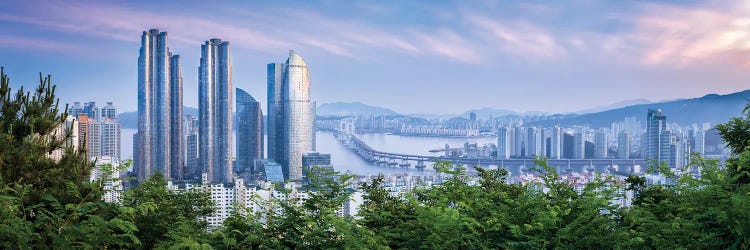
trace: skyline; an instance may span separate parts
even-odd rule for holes
[[[122,111],[136,110],[137,70],[134,54],[139,46],[137,35],[143,30],[157,28],[170,32],[172,52],[182,56],[185,106],[197,107],[199,45],[207,39],[219,37],[233,42],[234,86],[246,90],[265,104],[265,64],[292,48],[302,53],[311,64],[316,87],[311,95],[320,103],[357,101],[406,113],[459,113],[469,109],[487,107],[517,111],[572,112],[625,100],[645,98],[652,101],[696,97],[711,93],[725,94],[746,89],[747,68],[750,37],[749,4],[736,1],[704,2],[618,2],[584,1],[572,3],[514,2],[509,3],[475,2],[470,6],[456,2],[430,6],[425,2],[395,4],[334,1],[298,3],[293,8],[269,3],[258,4],[236,3],[200,6],[200,13],[164,8],[167,3],[127,3],[122,6],[93,2],[36,4],[24,2],[0,3],[8,12],[0,14],[0,27],[10,32],[2,36],[0,58],[15,58],[2,62],[14,80],[13,88],[34,83],[38,72],[54,75],[63,104],[77,100],[112,101],[120,105]],[[575,93],[596,93],[582,98]],[[305,23],[317,23],[313,28]]]

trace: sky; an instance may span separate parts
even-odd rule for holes
[[[185,105],[197,107],[197,75],[201,44],[212,37],[230,41],[234,86],[245,90],[266,106],[266,63],[285,61],[291,48],[307,61],[311,76],[313,97],[319,104],[331,102],[359,102],[389,108],[402,113],[461,113],[469,109],[488,107],[518,111],[570,112],[632,99],[664,100],[697,97],[712,93],[724,94],[750,89],[750,1],[608,1],[588,0],[564,1],[283,1],[48,1],[0,1],[0,64],[11,78],[12,87],[36,87],[40,73],[52,75],[61,103],[113,101],[120,111],[135,111],[137,107],[137,62],[141,32],[153,28],[168,32],[170,51],[181,56]]]

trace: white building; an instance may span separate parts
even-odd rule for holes
[[[120,202],[123,189],[122,182],[120,178],[120,171],[117,169],[120,163],[118,159],[110,156],[103,156],[98,158],[95,163],[95,167],[90,176],[90,181],[100,181],[104,191],[104,201],[109,202]]]
[[[75,150],[77,150],[80,142],[79,141],[78,121],[72,116],[68,116],[65,122],[61,124],[54,130],[53,135],[55,137],[59,140],[63,139],[65,137],[68,130],[71,130],[71,134],[65,144],[65,147],[71,147]],[[56,161],[62,159],[65,149],[57,149],[50,153],[49,157]]]
[[[277,201],[286,200],[292,201],[297,205],[302,205],[304,201],[310,197],[308,193],[298,190],[294,183],[286,183],[285,188],[289,190],[288,194],[279,190],[275,190],[273,185],[269,183],[261,183],[259,188],[254,186],[249,186],[240,178],[234,178],[234,185],[226,185],[222,183],[215,182],[211,182],[205,172],[202,176],[202,183],[197,185],[187,184],[177,186],[169,182],[168,188],[174,190],[186,190],[197,189],[209,193],[214,204],[215,212],[210,216],[202,218],[207,222],[210,227],[215,227],[220,226],[236,209],[240,214],[255,213],[260,214],[260,222],[264,221],[271,208],[277,208],[276,212],[281,212],[280,207],[272,205]],[[359,211],[359,207],[363,202],[362,193],[358,192],[353,192],[350,199],[344,203],[337,213],[342,216],[354,216]]]

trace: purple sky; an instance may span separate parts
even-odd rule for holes
[[[631,99],[661,100],[702,96],[709,93],[723,94],[748,89],[750,76],[750,1],[607,1],[582,0],[578,1],[456,1],[452,2],[422,1],[279,1],[255,3],[246,2],[128,2],[114,1],[64,2],[0,1],[0,65],[5,66],[15,86],[36,86],[39,71],[52,75],[62,101],[114,101],[121,111],[136,110],[137,64],[140,33],[152,27],[168,31],[171,51],[182,56],[185,105],[197,107],[197,71],[201,42],[214,37],[231,41],[235,86],[245,90],[265,104],[265,63],[284,61],[289,49],[294,49],[304,57],[310,67],[314,96],[318,102],[357,101],[390,108],[403,113],[459,113],[468,109],[486,107],[524,111],[569,112]]]

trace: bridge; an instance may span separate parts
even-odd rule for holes
[[[338,132],[334,131],[335,137],[364,160],[380,165],[392,167],[414,167],[420,169],[424,169],[430,164],[440,161],[448,161],[457,166],[462,165],[487,167],[494,166],[524,172],[533,167],[537,167],[533,159],[505,159],[429,156],[386,152],[374,149],[353,134]],[[639,174],[646,170],[649,163],[645,160],[641,159],[548,159],[546,164],[556,169],[561,173],[582,172],[596,172],[618,174],[622,175]]]

